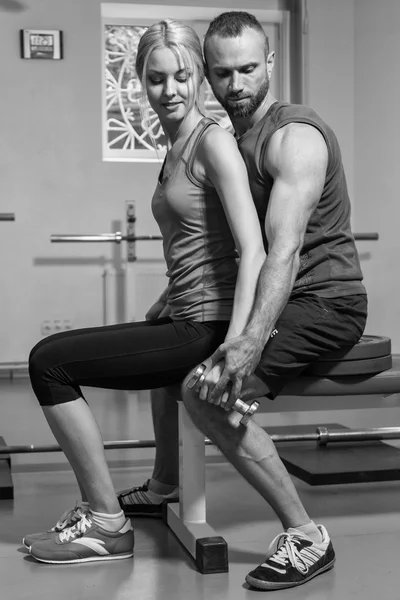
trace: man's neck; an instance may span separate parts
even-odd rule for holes
[[[236,137],[240,137],[254,126],[258,121],[265,116],[271,105],[275,103],[276,99],[268,92],[266,96],[263,101],[254,113],[247,117],[237,117],[239,118],[230,117],[236,134]]]

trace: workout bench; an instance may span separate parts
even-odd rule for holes
[[[226,541],[209,526],[206,519],[205,475],[205,437],[194,426],[184,406],[179,401],[180,463],[180,503],[168,503],[165,508],[165,521],[194,559],[199,571],[204,574],[228,572],[228,551]],[[369,342],[373,341],[375,336],[365,336],[352,350],[334,355],[315,364],[314,372],[307,372],[285,387],[281,396],[323,397],[342,396],[359,396],[378,395],[383,398],[400,392],[400,356],[391,356],[390,340],[386,338],[375,338],[381,341],[377,350],[367,346]],[[366,477],[364,472],[359,472],[360,478],[322,480],[317,483],[330,483],[400,479],[400,451],[390,446],[373,441],[359,451],[364,452],[369,448],[373,455],[377,454],[377,443],[391,454],[391,466],[384,476],[379,475],[379,471],[373,470],[370,478]],[[308,447],[297,445],[293,453],[299,457],[305,449],[308,454],[328,451],[323,447],[317,448],[309,443]],[[301,477],[297,464],[291,468],[291,462],[285,459],[286,448],[281,457],[290,472]],[[259,411],[268,412],[268,400],[261,401]],[[354,455],[353,450],[349,453],[349,442],[341,449],[347,451],[346,462],[349,455]],[[367,366],[365,361],[369,361],[370,373]],[[337,453],[336,447],[331,453]]]

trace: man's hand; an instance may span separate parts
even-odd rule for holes
[[[242,334],[223,343],[211,357],[212,364],[214,365],[224,360],[224,368],[218,381],[211,392],[209,402],[216,404],[220,404],[227,410],[231,410],[237,398],[239,398],[244,378],[251,375],[259,363],[262,351],[264,346],[258,338]]]

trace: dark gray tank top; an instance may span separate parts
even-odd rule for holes
[[[339,145],[334,133],[313,110],[305,106],[276,102],[270,108],[264,117],[248,131],[238,139],[238,145],[247,167],[252,195],[259,217],[266,249],[268,250],[264,224],[273,180],[266,168],[266,153],[271,136],[279,129],[291,122],[305,123],[317,128],[325,139],[328,150],[328,163],[326,177],[322,196],[308,223],[300,256],[300,267],[292,293],[313,293],[323,297],[338,297],[355,294],[366,294],[365,288],[361,282],[363,278],[358,255],[350,225],[350,203]]]
[[[162,169],[152,201],[152,210],[163,237],[163,247],[169,281],[168,300],[172,319],[201,321],[230,320],[231,316],[238,268],[234,240],[222,205],[215,188],[198,181],[193,174],[193,162],[199,142],[207,129],[211,126],[218,126],[212,119],[205,118],[200,121],[187,140],[173,166],[166,172]]]

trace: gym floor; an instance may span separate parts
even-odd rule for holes
[[[46,565],[35,562],[20,543],[25,534],[43,530],[53,526],[64,510],[73,506],[78,497],[73,475],[61,453],[12,456],[15,500],[0,500],[0,597],[9,600],[22,600],[36,598],[43,600],[122,600],[134,598],[142,600],[236,600],[254,598],[259,592],[249,589],[244,582],[245,574],[263,560],[268,544],[280,531],[280,525],[272,511],[256,493],[214,449],[208,447],[207,480],[208,521],[229,544],[230,573],[204,576],[196,571],[191,559],[170,530],[158,519],[133,519],[136,535],[134,559],[103,563],[61,566]],[[309,513],[315,521],[326,526],[333,540],[337,556],[335,568],[296,589],[273,592],[278,599],[337,600],[364,599],[399,600],[398,571],[400,567],[400,482],[389,482],[312,487],[295,478],[295,484]],[[28,379],[0,379],[0,433],[8,444],[50,444],[54,441],[30,388]],[[148,393],[130,394],[85,389],[105,439],[153,439]],[[347,415],[320,413],[297,415],[258,415],[256,419],[265,424],[267,418],[272,425],[286,424],[289,418],[298,423],[338,422],[350,427],[373,427],[394,425],[400,423],[400,407],[349,411]],[[107,455],[116,489],[143,483],[150,475],[154,449],[108,451]]]

